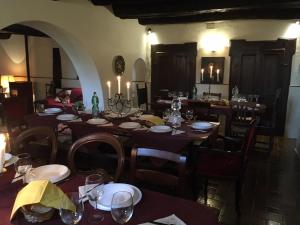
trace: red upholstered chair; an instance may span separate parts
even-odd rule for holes
[[[240,214],[239,204],[244,173],[246,168],[248,158],[248,154],[253,145],[255,130],[256,121],[252,120],[249,125],[246,136],[241,142],[239,139],[227,138],[224,139],[224,149],[206,149],[198,150],[196,156],[196,161],[194,169],[195,174],[194,178],[198,178],[200,176],[205,178],[205,183],[204,192],[205,203],[207,203],[207,190],[208,178],[212,178],[229,179],[235,181],[236,185],[235,197],[236,209],[237,213]],[[230,142],[234,142],[230,145],[228,143]],[[236,148],[240,144],[240,148]]]

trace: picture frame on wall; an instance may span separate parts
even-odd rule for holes
[[[201,61],[200,78],[200,83],[203,84],[223,84],[224,76],[224,67],[225,57],[201,57]]]

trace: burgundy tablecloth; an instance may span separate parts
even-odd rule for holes
[[[173,214],[177,215],[181,219],[188,225],[218,225],[218,220],[214,210],[205,206],[192,201],[171,196],[147,190],[142,190],[143,196],[141,202],[136,205],[134,209],[134,213],[128,225],[133,225],[148,221],[150,221]],[[0,175],[0,225],[22,225],[31,224],[24,220],[22,213],[18,213],[12,222],[9,220],[11,212],[17,192],[24,186],[20,181],[12,184],[10,183],[14,174],[13,168],[9,168],[9,171]],[[84,177],[80,176],[76,176],[65,182],[59,185],[65,192],[76,191],[79,185],[84,185]],[[58,213],[55,213],[55,216],[50,220],[39,224],[54,225],[63,224],[60,219]],[[111,225],[116,224],[112,219],[109,212],[103,212],[105,217],[104,221],[100,224],[105,225]],[[91,209],[89,204],[85,202],[85,216]],[[88,223],[84,217],[79,224],[83,225]]]

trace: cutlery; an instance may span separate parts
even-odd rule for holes
[[[161,225],[176,225],[172,223],[171,224],[169,223],[164,223],[153,221],[149,222],[152,224]]]
[[[81,197],[81,199],[85,199],[87,196],[87,194],[97,187],[101,185],[103,185],[103,183],[100,183],[96,185],[91,189],[86,192],[84,196]]]

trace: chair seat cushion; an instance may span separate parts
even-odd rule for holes
[[[241,165],[242,167],[241,159],[239,155],[230,154],[226,155],[225,151],[224,154],[222,154],[200,153],[197,159],[197,173],[203,176],[214,177],[234,177],[238,176],[241,171]]]

